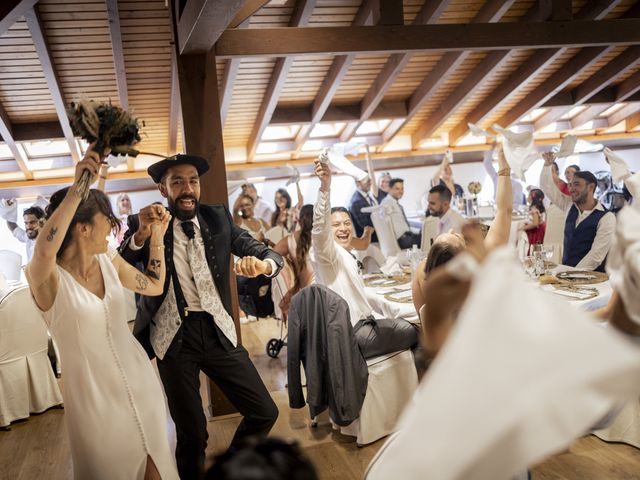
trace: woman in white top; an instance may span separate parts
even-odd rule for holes
[[[113,250],[109,251],[107,237],[119,224],[106,195],[98,190],[91,190],[87,199],[83,201],[78,191],[78,180],[84,171],[91,172],[94,181],[102,159],[90,148],[82,161],[77,164],[74,184],[55,193],[47,210],[48,219],[36,243],[33,258],[25,270],[32,294],[59,348],[64,369],[63,393],[65,404],[65,419],[70,438],[75,479],[177,479],[178,475],[168,441],[166,429],[167,418],[161,385],[144,350],[129,331],[124,305],[123,286],[143,295],[160,295],[163,289],[165,274],[163,239],[170,217],[163,207],[158,207],[161,220],[151,227],[151,254],[145,275],[132,267]]]
[[[241,228],[246,229],[252,237],[261,242],[266,241],[265,234],[269,227],[265,221],[254,216],[254,202],[253,198],[246,194],[241,194],[237,199],[234,205],[233,212],[233,218],[235,223]]]

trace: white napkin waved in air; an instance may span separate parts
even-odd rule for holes
[[[292,165],[288,165],[286,166],[290,173],[290,178],[287,180],[286,185],[287,186],[294,183],[298,183],[300,180],[300,173],[298,169],[294,166]]]
[[[34,202],[32,206],[36,206],[41,208],[45,210],[49,203],[47,199],[44,197],[40,195],[38,195],[35,202]]]
[[[4,199],[0,199],[0,217],[9,222],[17,223],[17,210],[18,202],[14,199],[6,199],[2,198]]]
[[[614,182],[619,182],[629,177],[631,173],[627,164],[624,159],[609,148],[605,147],[603,151],[607,161],[611,167],[611,171]]]
[[[640,285],[640,204],[625,206],[617,215],[616,229],[613,243],[608,256],[606,269],[610,276],[610,280],[613,287],[619,294],[623,301],[627,312],[631,320],[640,325],[640,295],[638,291],[638,285]]]
[[[485,130],[481,128],[477,125],[473,123],[469,122],[468,126],[472,134],[476,136],[485,136],[491,138],[495,138],[495,135],[492,134]]]
[[[349,154],[356,154],[364,144],[360,143],[337,143],[332,146],[325,149],[320,156],[320,161],[329,161],[332,165],[346,174],[351,176],[358,181],[362,181],[368,176],[367,172],[360,169],[351,163],[345,156]]]
[[[573,154],[578,140],[575,135],[568,135],[563,138],[558,151],[556,155],[557,158],[561,158],[569,156]]]
[[[396,478],[406,480],[430,479],[447,480],[510,480],[517,473],[566,447],[576,438],[586,433],[615,405],[637,395],[640,389],[640,350],[615,330],[601,328],[586,313],[578,311],[562,298],[550,295],[527,283],[521,267],[507,246],[490,254],[477,273],[468,298],[444,347],[431,365],[409,406],[399,421],[397,433],[387,441],[371,464],[365,478],[369,480]]]
[[[492,128],[504,137],[503,146],[504,154],[506,159],[514,173],[520,180],[525,180],[524,172],[533,164],[538,157],[534,147],[534,141],[532,132],[525,132],[515,133],[496,124],[494,124]]]

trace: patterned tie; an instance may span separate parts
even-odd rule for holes
[[[193,277],[200,300],[201,307],[208,313],[212,315],[215,323],[222,332],[233,345],[235,348],[237,345],[237,336],[234,323],[232,319],[224,307],[214,283],[205,257],[204,244],[202,238],[195,238],[195,233],[194,226],[192,221],[186,221],[181,223],[184,232],[190,240],[187,244],[187,254]]]

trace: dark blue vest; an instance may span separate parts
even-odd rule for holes
[[[597,227],[600,220],[607,212],[603,210],[595,210],[576,227],[576,223],[579,213],[578,208],[573,204],[565,220],[564,239],[563,264],[575,267],[582,259],[590,251],[597,232]],[[604,272],[604,267],[605,261],[595,270]]]

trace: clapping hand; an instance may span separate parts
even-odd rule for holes
[[[241,257],[238,261],[236,261],[234,269],[236,274],[242,276],[250,278],[256,277],[262,274],[269,275],[272,273],[272,268],[270,263],[259,259],[253,256]]]

